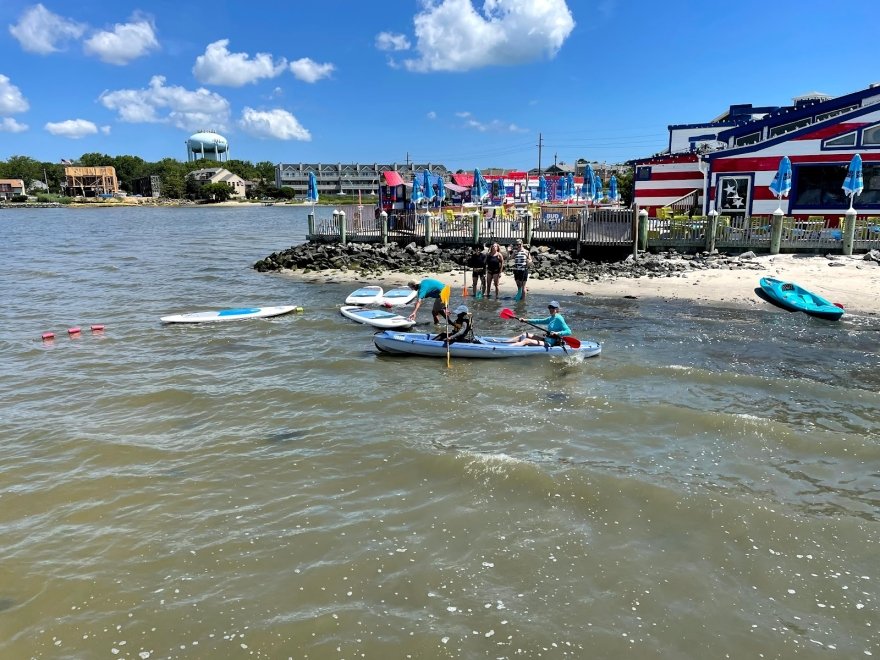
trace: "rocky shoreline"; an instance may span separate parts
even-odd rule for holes
[[[364,277],[378,277],[390,273],[423,274],[463,270],[471,252],[470,247],[442,248],[436,245],[420,247],[414,242],[402,247],[395,243],[381,244],[350,243],[346,245],[323,243],[305,243],[270,255],[256,262],[253,267],[260,272],[287,270],[301,271],[305,274],[327,270],[353,271]],[[569,251],[543,246],[531,248],[533,263],[530,276],[536,279],[589,281],[610,278],[673,277],[689,272],[714,269],[743,270],[760,270],[762,266],[751,261],[757,256],[752,252],[735,255],[712,253],[683,254],[673,250],[657,253],[640,252],[638,262],[630,255],[625,260],[616,262],[597,262],[578,258]],[[510,272],[511,260],[506,258],[507,249],[501,248],[505,255],[505,271]]]

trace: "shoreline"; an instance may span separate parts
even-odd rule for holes
[[[668,301],[683,300],[712,307],[721,305],[754,308],[765,306],[776,307],[756,294],[761,277],[768,276],[796,282],[833,302],[842,304],[848,313],[871,315],[880,315],[880,297],[870,293],[880,291],[880,264],[867,259],[863,256],[778,254],[774,255],[759,255],[748,261],[749,267],[740,269],[710,269],[678,272],[670,276],[615,277],[609,276],[598,279],[528,279],[526,302],[538,297],[584,297],[611,298],[630,297]],[[409,280],[431,277],[451,286],[454,300],[459,300],[464,279],[462,271],[412,274],[390,270],[380,275],[364,275],[358,271],[332,269],[306,272],[282,268],[281,275],[310,283],[330,282],[339,283],[377,284],[387,288],[405,286]],[[516,290],[512,275],[505,273],[500,280],[502,295],[510,295]],[[468,272],[469,299],[471,279]]]

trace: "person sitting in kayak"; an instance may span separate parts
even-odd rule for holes
[[[526,332],[506,341],[513,346],[544,345],[552,347],[562,344],[561,337],[571,335],[571,330],[559,312],[560,307],[558,301],[553,300],[548,303],[549,316],[544,318],[528,319],[518,317],[519,321],[537,325],[544,325],[548,329],[544,336]]]
[[[452,312],[457,316],[453,317],[447,313],[447,319],[451,326],[449,333],[445,332],[439,334],[432,339],[436,341],[444,341],[445,344],[451,344],[457,342],[473,342],[474,339],[473,334],[472,321],[467,305],[460,305]]]

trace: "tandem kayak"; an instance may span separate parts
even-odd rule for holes
[[[842,308],[796,284],[764,276],[760,281],[761,288],[773,301],[790,310],[801,311],[813,316],[830,320],[837,320],[845,313]]]
[[[584,357],[592,357],[600,354],[601,346],[598,342],[582,341],[579,348],[556,346],[552,347],[538,346],[511,346],[507,339],[502,337],[478,336],[473,343],[463,342],[454,342],[449,347],[449,356],[457,358],[468,358],[489,359],[537,356],[552,356],[563,357],[571,355],[578,355]],[[374,343],[380,351],[391,354],[436,357],[446,357],[447,349],[443,341],[433,340],[434,334],[386,331],[374,334]]]

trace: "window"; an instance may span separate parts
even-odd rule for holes
[[[839,165],[801,165],[796,168],[797,183],[792,195],[793,206],[816,208],[844,209],[848,207],[849,201],[841,186],[847,174],[848,164]],[[880,205],[880,165],[867,165],[863,167],[864,192],[855,198],[855,206]]]
[[[636,179],[639,181],[647,181],[651,180],[651,166],[639,166],[636,171]]]
[[[812,123],[812,118],[805,118],[798,121],[788,123],[774,127],[769,130],[769,137],[771,138],[785,134],[804,127]]]
[[[823,142],[823,148],[830,147],[834,147],[855,146],[856,142],[857,133],[854,131],[836,137],[828,139]]]
[[[760,139],[760,133],[759,132],[740,137],[735,140],[735,146],[745,146],[757,143]]]
[[[743,214],[748,209],[750,181],[749,177],[741,176],[725,176],[718,179],[718,189],[716,195],[716,207],[719,212],[727,214]]]
[[[816,115],[815,120],[816,122],[820,122],[833,117],[850,111],[858,108],[860,106],[856,104],[841,108]]]
[[[880,146],[880,125],[875,125],[863,130],[862,141],[863,146]]]

